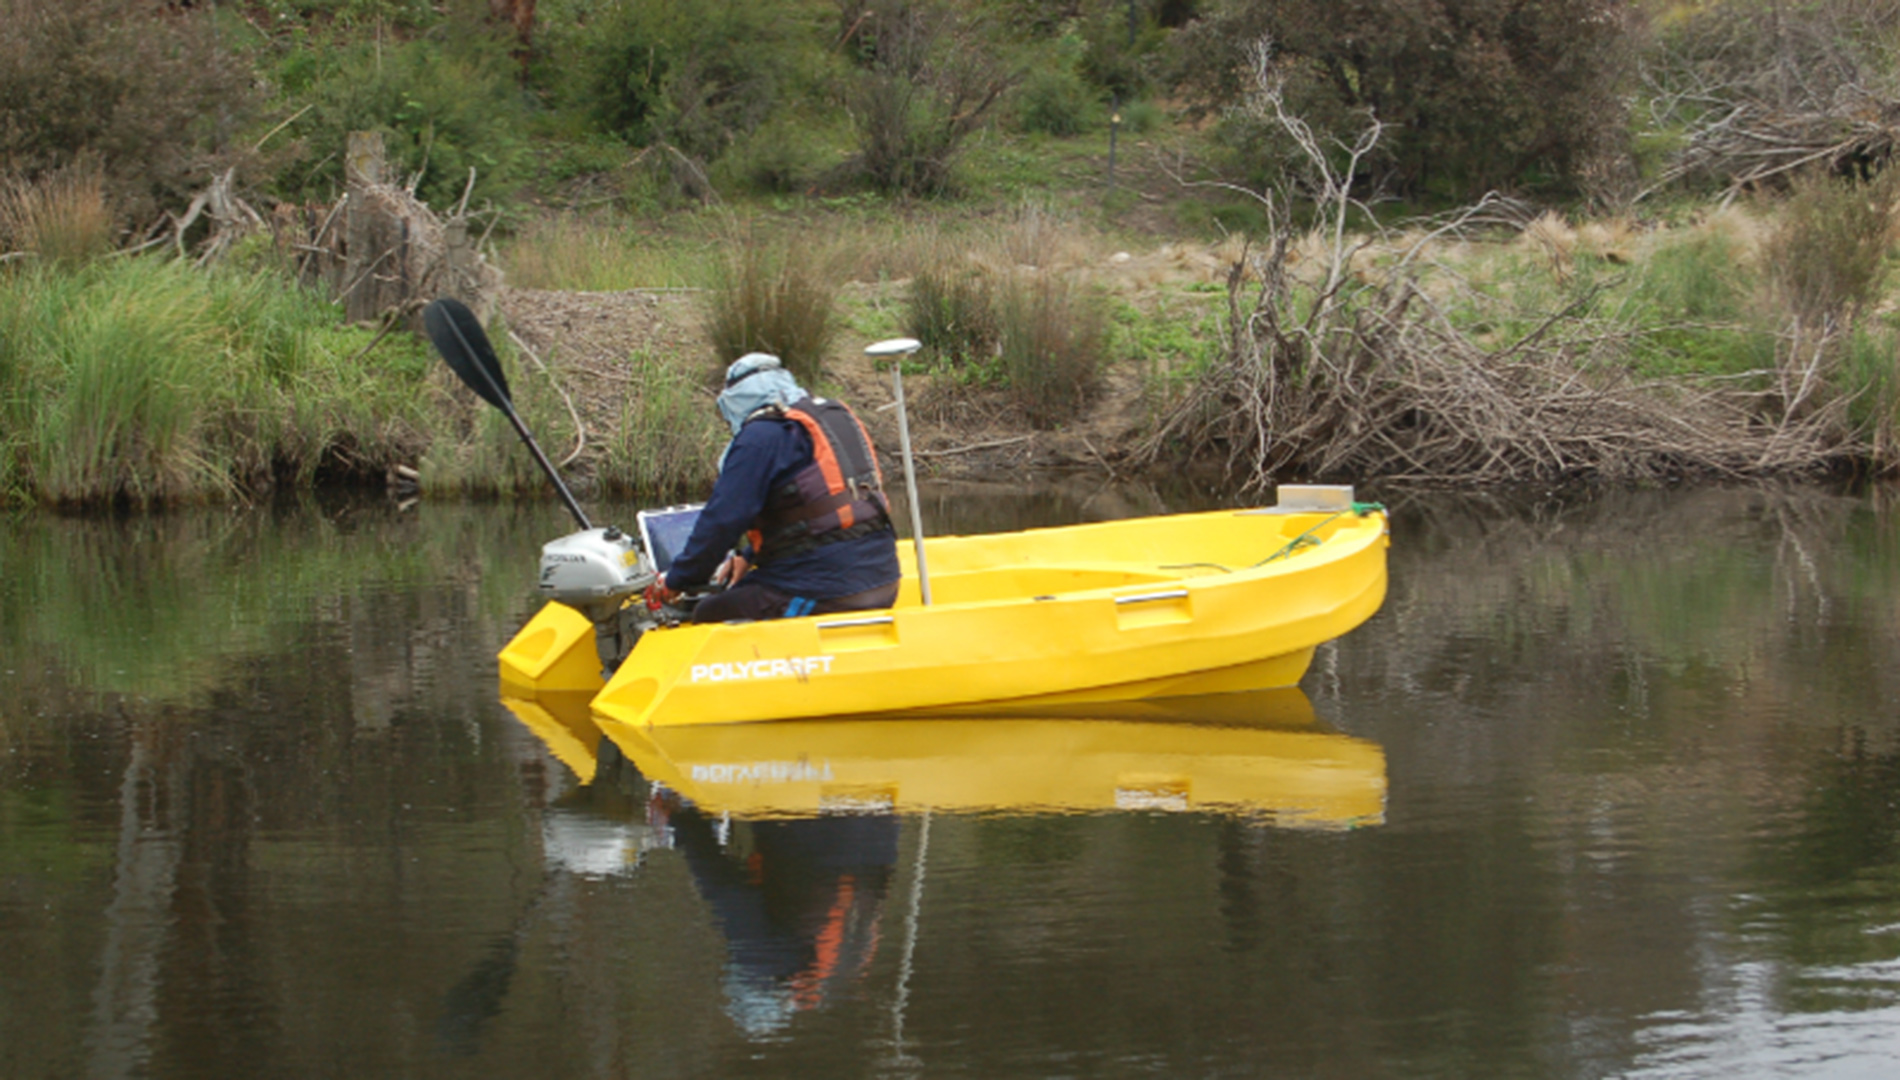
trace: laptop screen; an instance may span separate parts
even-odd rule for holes
[[[677,555],[684,547],[703,507],[703,503],[638,512],[637,519],[641,540],[658,572],[665,574]]]

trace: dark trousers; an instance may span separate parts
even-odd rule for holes
[[[693,621],[698,623],[769,620],[789,616],[883,609],[892,607],[899,589],[896,583],[845,596],[815,601],[797,597],[771,586],[743,581],[738,585],[700,600],[693,613]]]

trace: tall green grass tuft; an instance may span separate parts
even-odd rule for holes
[[[732,244],[709,297],[705,313],[705,331],[718,363],[724,365],[751,351],[775,354],[805,386],[815,385],[822,375],[825,359],[839,323],[836,314],[837,289],[828,272],[826,256],[806,237],[792,236],[768,242],[740,241]]]
[[[1102,381],[1108,317],[1102,302],[1081,285],[1057,275],[1043,274],[1013,274],[1001,291],[999,306],[1001,329],[998,363],[1009,399],[1034,425],[1052,428],[1075,417],[1098,392]]]
[[[1100,390],[1111,335],[1109,309],[1086,282],[1086,235],[1078,239],[1042,207],[1026,204],[1003,223],[957,238],[938,237],[924,245],[922,264],[914,271],[904,297],[903,314],[908,332],[927,347],[930,361],[962,387],[994,389],[1018,414],[1039,427],[1054,427],[1074,417]]]
[[[716,465],[723,429],[711,405],[712,398],[689,372],[658,357],[636,352],[628,362],[631,390],[621,406],[617,437],[606,446],[596,473],[603,488],[647,497],[672,498],[704,491],[716,476]]]
[[[994,358],[1002,330],[992,283],[987,276],[946,263],[919,272],[913,276],[905,295],[904,315],[911,334],[920,341],[936,364],[966,378],[981,372]]]
[[[1837,379],[1843,391],[1852,395],[1849,405],[1849,419],[1860,436],[1867,441],[1875,467],[1888,472],[1900,467],[1900,367],[1894,358],[1900,354],[1900,332],[1890,326],[1863,326],[1856,327],[1847,341]]]
[[[275,274],[205,273],[176,262],[140,258],[103,261],[73,270],[35,266],[11,275],[0,296],[0,488],[12,498],[65,504],[203,501],[268,486],[280,477],[309,480],[327,463],[366,473],[412,457],[421,442],[420,361],[398,345],[365,362],[366,331],[337,328],[333,309]],[[347,461],[335,461],[346,434]]]
[[[427,450],[419,465],[424,491],[490,495],[545,494],[549,483],[530,454],[524,450],[517,432],[501,412],[485,404],[455,378],[439,359],[431,356],[426,380]],[[548,373],[524,366],[505,327],[493,326],[488,331],[516,410],[552,462],[559,466],[580,443],[572,417]]]

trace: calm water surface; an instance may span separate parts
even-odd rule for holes
[[[0,519],[0,1076],[677,1076],[1892,1077],[1900,1071],[1900,545],[1890,493],[1694,490],[1523,502],[1440,494],[1386,495],[1395,512],[1390,596],[1379,616],[1319,655],[1302,691],[1083,724],[797,729],[622,747],[571,713],[498,700],[492,654],[527,615],[538,544],[569,528],[556,507],[332,504],[102,520],[29,515]],[[926,513],[932,531],[977,531],[1175,509],[1150,492],[1082,487],[933,489]],[[835,813],[786,819],[772,799],[790,789],[817,791]]]

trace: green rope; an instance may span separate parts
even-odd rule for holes
[[[1375,511],[1382,512],[1386,509],[1382,504],[1374,502],[1352,502],[1348,510],[1337,511],[1291,540],[1284,546],[1251,567],[1256,568],[1289,555],[1305,547],[1316,546],[1322,542],[1313,537],[1314,533],[1348,513],[1362,517]]]

